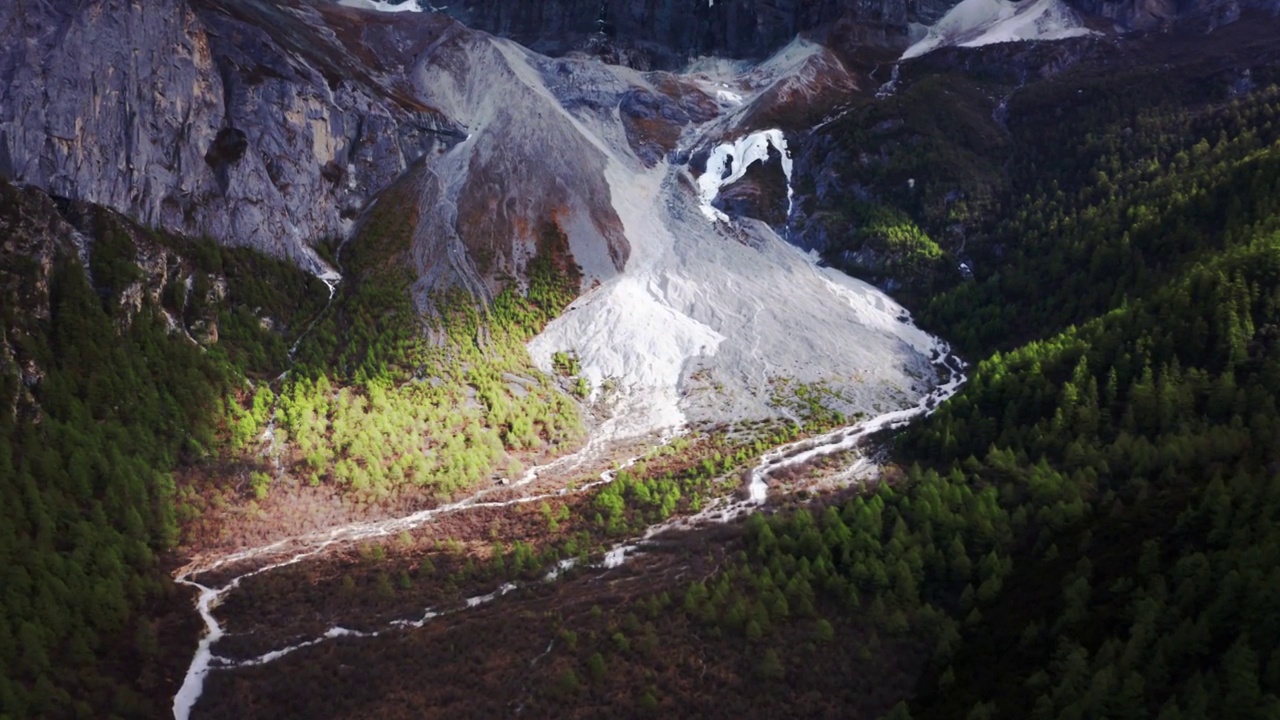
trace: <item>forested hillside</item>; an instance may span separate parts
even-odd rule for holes
[[[976,366],[962,394],[896,440],[893,456],[904,470],[870,492],[834,506],[818,505],[750,522],[745,551],[736,562],[674,596],[654,597],[645,626],[690,660],[644,670],[650,659],[605,640],[612,629],[638,627],[623,609],[592,625],[602,642],[578,650],[575,677],[590,676],[596,652],[612,676],[581,690],[596,701],[620,693],[655,708],[697,707],[726,717],[786,714],[907,718],[1263,718],[1280,714],[1280,613],[1276,609],[1280,500],[1280,100],[1275,67],[1226,70],[1190,59],[1178,66],[1116,73],[1089,62],[1011,94],[999,141],[968,144],[976,185],[960,183],[963,156],[943,159],[933,188],[922,162],[914,195],[902,184],[848,208],[863,221],[861,243],[899,244],[898,264],[879,265],[914,295],[926,327],[957,341]],[[943,237],[962,230],[973,277],[928,271],[943,255],[921,228]],[[979,126],[971,105],[998,91],[979,75],[953,77],[948,101]],[[929,129],[909,125],[879,152],[891,165],[914,155]],[[699,664],[727,688],[710,706],[680,676]],[[905,110],[939,97],[938,83],[926,78],[890,101]],[[842,120],[858,142],[876,142],[862,130],[891,111],[877,104]],[[919,201],[959,189],[946,213]]]
[[[251,379],[283,361],[287,334],[322,306],[323,285],[290,266],[245,251],[221,250],[208,241],[194,243],[146,232],[110,212],[80,204],[56,203],[41,192],[0,183],[0,303],[5,331],[0,354],[0,589],[0,716],[154,717],[173,688],[173,673],[195,631],[186,610],[187,598],[172,585],[158,558],[177,542],[174,469],[202,461],[227,442],[227,401],[251,393]],[[279,333],[265,332],[254,312],[271,313]]]
[[[1274,523],[1280,510],[1280,346],[1280,96],[1272,67],[1253,70],[1243,86],[1225,83],[1223,75],[1169,74],[1068,78],[1011,102],[1009,126],[1028,151],[1010,171],[1014,187],[1035,188],[1010,204],[989,232],[989,249],[1004,252],[999,269],[932,302],[928,314],[932,322],[946,322],[962,342],[1012,346],[1028,337],[1040,338],[984,360],[963,395],[901,441],[901,455],[924,465],[923,484],[938,476],[995,492],[1013,530],[1005,545],[1012,559],[1001,590],[961,599],[952,616],[965,619],[964,642],[936,655],[914,710],[918,717],[1271,717],[1280,711],[1277,615],[1270,597],[1277,586]],[[1050,88],[1085,100],[1068,106],[1054,101]]]
[[[398,492],[402,485],[429,486],[444,496],[495,474],[518,477],[523,470],[519,458],[544,450],[562,450],[582,439],[583,429],[573,401],[533,367],[523,345],[578,295],[580,272],[565,260],[568,240],[552,221],[540,228],[537,252],[529,267],[529,290],[521,293],[513,282],[489,308],[481,308],[473,297],[458,288],[431,291],[425,319],[413,302],[409,252],[415,221],[405,208],[416,204],[413,195],[396,186],[382,195],[356,241],[338,251],[351,279],[342,289],[336,305],[299,349],[299,368],[282,395],[282,425],[303,455],[301,474],[317,484],[324,477],[369,500]]]
[[[165,713],[197,633],[188,595],[173,585],[160,559],[178,547],[193,547],[240,531],[271,533],[290,522],[313,521],[314,507],[294,507],[308,493],[337,507],[434,501],[496,474],[519,474],[520,458],[575,442],[583,434],[576,405],[555,383],[534,370],[522,345],[577,293],[573,269],[558,261],[564,240],[553,224],[544,228],[528,292],[507,291],[487,312],[461,293],[432,297],[433,321],[426,323],[412,303],[403,262],[408,241],[393,194],[370,217],[358,237],[338,252],[357,281],[344,283],[330,302],[325,284],[290,265],[255,253],[146,231],[110,211],[2,183],[0,190],[0,301],[5,331],[0,343],[0,692],[0,717],[155,717]]]

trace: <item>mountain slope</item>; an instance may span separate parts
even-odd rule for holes
[[[973,111],[965,119],[1005,135],[1002,142],[965,148],[1006,174],[964,218],[973,276],[940,290],[924,315],[956,332],[975,355],[992,346],[964,390],[901,440],[880,486],[751,520],[745,530],[711,527],[650,539],[646,555],[614,570],[589,569],[563,583],[530,583],[493,606],[437,620],[395,641],[353,638],[220,678],[215,698],[228,716],[306,693],[306,710],[348,718],[372,708],[387,715],[513,711],[548,717],[603,717],[648,712],[734,717],[816,716],[894,717],[1270,717],[1276,707],[1274,579],[1277,353],[1277,67],[1269,25],[1262,19],[1215,39],[1228,54],[1187,54],[1186,37],[1155,38],[1140,47],[1153,64],[1083,60],[1011,93],[1007,115]],[[948,52],[966,62],[940,81],[918,67],[879,112],[895,113],[927,101],[995,109],[989,95],[958,89],[1003,78],[1010,47]],[[867,176],[863,198],[896,208],[900,221],[928,227],[933,208],[916,200],[896,177]],[[885,153],[895,161],[938,129],[909,115]],[[922,192],[953,184],[961,155],[913,171]],[[347,673],[361,689],[358,697],[326,693],[325,684]],[[625,514],[646,507],[645,494],[621,492]],[[854,134],[858,110],[822,130]],[[793,481],[845,468],[797,467]],[[612,513],[603,501],[586,511]]]
[[[199,1],[154,18],[136,4],[99,0],[63,7],[21,2],[0,11],[19,41],[1,54],[0,170],[35,186],[0,183],[0,558],[0,715],[196,714],[345,716],[450,713],[582,716],[637,710],[732,715],[983,716],[1275,714],[1277,685],[1272,603],[1277,363],[1277,21],[1260,13],[1214,32],[941,48],[888,67],[896,53],[793,40],[764,62],[704,59],[680,71],[645,72],[579,55],[551,58],[432,12],[386,12],[386,3]],[[798,18],[799,6],[767,2],[699,6],[695,22]],[[822,265],[785,236],[901,291],[926,330],[882,291]],[[262,249],[307,268],[153,229],[65,192],[98,200],[150,224]],[[874,451],[867,436],[926,414],[943,406],[890,450]],[[965,370],[929,332],[953,337],[979,365],[965,393]],[[541,23],[580,6],[549,3],[501,16]],[[733,29],[743,48],[770,48],[783,31]],[[1014,24],[1059,5],[986,6]],[[896,5],[862,5],[881,30],[900,27]],[[1005,24],[958,23],[976,39],[1008,38]]]
[[[10,45],[0,57],[5,79],[0,94],[0,174],[11,181],[36,185],[56,194],[109,206],[147,225],[194,236],[208,235],[230,245],[246,245],[323,271],[311,247],[324,238],[344,236],[366,199],[387,185],[414,160],[459,133],[447,118],[400,91],[394,70],[353,57],[316,7],[304,3],[198,2],[171,0],[146,8],[127,2],[100,0],[58,8],[42,3],[7,3],[0,11],[0,29],[24,41]],[[330,15],[339,31],[343,17]]]
[[[423,41],[420,26],[410,24],[392,32],[409,33],[430,50],[413,53],[415,94],[468,129],[467,139],[426,158],[409,173],[416,197],[414,239],[415,297],[420,309],[431,312],[433,294],[455,285],[481,298],[494,299],[508,286],[521,290],[540,237],[548,231],[566,236],[567,261],[581,274],[583,296],[530,345],[534,358],[547,373],[557,352],[576,354],[587,389],[605,413],[628,419],[610,432],[633,435],[705,421],[774,416],[778,383],[824,384],[848,415],[885,403],[911,402],[929,383],[932,340],[902,320],[903,310],[875,289],[818,267],[759,223],[711,219],[697,207],[707,199],[692,190],[697,168],[682,163],[701,148],[746,135],[784,108],[850,84],[847,72],[819,46],[800,43],[784,51],[777,60],[720,75],[641,73],[587,59],[547,59],[504,40],[449,25],[432,41]],[[620,110],[642,95],[660,111]],[[738,89],[717,101],[708,92],[716,83]],[[773,162],[785,172],[790,159],[780,155]]]
[[[230,420],[224,402],[245,392],[246,375],[264,371],[287,356],[287,340],[323,304],[324,285],[284,262],[147,231],[101,206],[53,200],[41,192],[0,183],[0,283],[3,335],[0,339],[0,559],[0,711],[11,717],[62,717],[78,715],[157,716],[177,688],[172,669],[185,660],[196,634],[186,597],[170,582],[166,556],[180,533],[175,469],[195,462],[218,446]]]
[[[1009,3],[998,0],[968,0],[955,6],[934,25],[929,27],[926,36],[904,51],[902,59],[910,59],[944,46],[974,47],[1005,42],[1044,40],[1057,40],[1086,35],[1090,32],[1075,12],[1065,3],[1054,0],[1044,0],[1028,3]]]

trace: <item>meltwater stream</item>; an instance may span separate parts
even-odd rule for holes
[[[340,637],[373,637],[396,628],[419,628],[435,618],[483,605],[518,588],[510,582],[487,594],[467,599],[462,606],[450,609],[427,608],[419,619],[393,621],[383,631],[361,632],[335,626],[318,637],[237,662],[214,655],[213,647],[225,634],[213,612],[223,598],[247,578],[316,557],[333,545],[386,536],[423,525],[441,515],[481,507],[495,508],[535,502],[571,492],[581,493],[615,480],[619,470],[638,462],[639,457],[601,475],[600,479],[577,488],[490,502],[482,499],[499,488],[489,488],[457,502],[399,518],[378,522],[355,523],[323,532],[240,551],[205,564],[192,564],[180,571],[175,581],[199,589],[197,609],[207,627],[173,705],[175,719],[186,720],[202,693],[205,678],[211,670],[262,665],[273,662],[297,650]],[[916,418],[926,416],[958,391],[965,381],[964,364],[944,343],[937,343],[933,363],[947,375],[947,380],[911,407],[886,413],[818,436],[783,445],[764,454],[749,474],[747,499],[734,503],[713,503],[699,513],[654,525],[641,538],[611,548],[596,567],[608,569],[620,566],[655,537],[671,530],[686,529],[708,522],[726,523],[761,508],[768,496],[768,479],[776,471],[806,463],[816,458],[856,448],[868,436],[882,430],[900,428]],[[234,563],[284,554],[284,558],[233,578],[219,587],[209,587],[192,579],[198,575]],[[528,485],[542,472],[579,466],[602,449],[594,442],[577,453],[528,471],[514,486]],[[564,560],[551,570],[544,579],[554,581],[575,564],[573,560]]]
[[[601,474],[600,479],[573,489],[518,497],[501,501],[484,501],[485,497],[499,490],[508,490],[528,485],[547,472],[572,470],[601,455],[612,436],[612,419],[605,423],[586,446],[577,452],[528,470],[520,479],[509,486],[496,486],[484,489],[459,501],[397,518],[374,522],[358,522],[303,536],[286,538],[266,545],[242,550],[208,562],[195,561],[178,571],[175,582],[196,588],[199,592],[196,608],[204,623],[205,630],[181,687],[174,698],[173,711],[176,720],[187,720],[203,691],[204,681],[211,670],[265,664],[299,649],[338,637],[351,636],[373,636],[379,633],[361,633],[339,627],[332,628],[319,638],[275,651],[245,662],[236,663],[213,654],[213,647],[226,633],[213,612],[227,594],[239,587],[243,580],[317,556],[332,546],[396,534],[423,526],[440,516],[473,508],[499,508],[542,501],[553,497],[585,492],[613,481],[619,470],[629,467],[643,458],[637,457]],[[208,587],[193,578],[231,564],[272,557],[284,557],[232,578],[219,587]],[[515,589],[515,585],[505,585],[495,592],[466,600],[466,608],[476,607]],[[421,621],[397,621],[391,625],[416,627],[445,612],[428,609]],[[659,444],[668,443],[675,434],[661,436]]]
[[[869,436],[881,431],[901,428],[918,418],[927,416],[958,392],[967,379],[965,362],[953,354],[947,343],[935,341],[932,364],[945,374],[946,380],[919,400],[914,406],[886,413],[813,437],[782,445],[763,454],[748,476],[747,499],[734,502],[714,502],[695,515],[674,518],[651,527],[638,539],[616,545],[605,554],[601,565],[606,568],[618,567],[640,551],[648,541],[671,530],[690,529],[706,523],[727,523],[758,510],[765,504],[768,496],[768,480],[776,471],[805,464],[817,458],[855,449]],[[859,479],[859,472],[869,464],[865,457],[861,457],[842,474],[851,482]],[[554,578],[572,566],[572,561],[563,561],[547,578]]]

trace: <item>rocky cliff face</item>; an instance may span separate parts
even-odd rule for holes
[[[1273,14],[1280,13],[1280,0],[1073,0],[1072,4],[1083,12],[1111,19],[1119,28],[1141,30],[1154,29],[1176,21],[1199,26],[1202,30],[1209,30],[1238,21],[1243,11],[1258,10]]]
[[[799,33],[816,30],[840,21],[861,26],[860,38],[891,47],[905,46],[909,23],[931,24],[955,4],[955,0],[552,0],[545,2],[509,2],[505,0],[465,0],[443,8],[470,26],[512,38],[542,53],[557,54],[576,49],[593,48],[616,52],[617,58],[643,67],[671,67],[697,55],[718,55],[741,58],[762,58],[787,43]]]
[[[511,2],[507,0],[461,0],[441,8],[469,26],[514,39],[538,51],[554,55],[573,50],[592,50],[618,62],[644,67],[675,67],[694,56],[709,55],[759,59],[786,44],[799,33],[823,34],[832,29],[840,40],[900,50],[909,45],[914,35],[939,19],[960,0],[545,0],[541,2]],[[1236,21],[1242,10],[1259,9],[1275,13],[1280,10],[1279,0],[1069,0],[1069,4],[1083,13],[1109,20],[1121,31],[1153,29],[1178,20],[1194,21],[1210,28]]]
[[[318,268],[311,243],[345,233],[363,203],[436,145],[456,140],[458,133],[442,115],[396,92],[394,68],[373,67],[352,56],[315,8],[233,0],[217,2],[98,0],[70,5],[22,1],[0,4],[0,31],[17,40],[0,52],[0,177],[38,186],[56,195],[91,201],[119,210],[148,225],[190,235],[208,235],[228,244],[247,245]]]
[[[533,182],[556,164],[561,179],[600,174],[593,148],[540,160],[536,146],[510,168],[488,150],[505,146],[499,127],[527,134],[530,119],[553,117],[513,103],[477,114],[477,105],[455,102],[457,82],[488,83],[479,70],[447,63],[475,61],[468,53],[446,51],[466,29],[457,20],[553,54],[585,48],[634,65],[673,66],[694,55],[763,56],[803,32],[831,29],[830,40],[846,50],[854,43],[903,48],[915,23],[933,23],[955,0],[636,0],[461,0],[436,13],[381,13],[352,9],[332,0],[85,0],[76,4],[13,0],[0,4],[0,31],[16,40],[0,48],[0,178],[45,189],[52,194],[106,205],[150,226],[254,248],[322,270],[310,246],[326,238],[347,235],[368,201],[424,158],[460,143],[483,124],[472,177],[494,177],[485,188],[448,188],[446,218],[472,253],[501,260],[477,278],[492,289],[498,272],[517,271],[522,261],[508,239],[579,202],[602,206],[600,183],[590,192]],[[584,93],[582,102],[603,102],[601,113],[621,112],[626,132],[652,166],[675,147],[681,126],[709,118],[708,97],[684,93],[637,94],[635,82],[620,92]],[[1128,27],[1146,27],[1177,16],[1226,23],[1248,8],[1278,9],[1279,0],[1074,0],[1075,6]],[[605,276],[627,257],[611,219],[577,207],[582,229],[603,237],[604,256],[588,260]],[[540,193],[536,211],[507,214],[503,179],[513,176]],[[795,109],[834,104],[779,100],[780,116],[770,124],[799,125]],[[585,240],[571,233],[575,253],[596,251]],[[546,140],[562,140],[563,122],[555,121]],[[592,78],[561,78],[555,82],[592,82]],[[838,96],[852,87],[828,83]]]
[[[189,253],[180,252],[174,239],[162,237],[105,208],[86,202],[53,198],[35,187],[20,188],[0,179],[0,268],[10,271],[0,283],[0,296],[10,307],[21,308],[23,322],[49,323],[57,305],[50,287],[58,257],[78,257],[94,290],[103,298],[104,308],[121,322],[130,324],[145,306],[157,310],[171,331],[190,342],[208,346],[218,343],[218,309],[227,296],[228,281],[222,273],[199,273]],[[38,363],[48,361],[21,351],[31,328],[11,317],[0,329],[0,373],[8,370],[21,379],[18,398],[0,398],[1,402],[38,411],[39,405],[28,392],[44,378],[45,369]],[[185,294],[165,296],[183,289]],[[202,282],[194,282],[198,273]]]

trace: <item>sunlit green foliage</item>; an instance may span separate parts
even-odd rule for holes
[[[348,277],[331,309],[299,351],[297,369],[280,394],[280,422],[302,461],[297,471],[314,483],[330,481],[359,498],[378,501],[406,487],[425,487],[444,496],[509,468],[508,454],[569,446],[584,433],[575,404],[533,366],[522,344],[575,297],[577,282],[553,261],[553,251],[564,238],[554,224],[543,230],[542,251],[531,263],[528,292],[505,289],[488,309],[459,289],[434,292],[427,297],[430,313],[425,319],[413,302],[411,276],[396,259],[407,251],[407,231],[394,207],[372,214],[363,231],[342,252]],[[394,194],[382,201],[390,206]]]
[[[959,275],[952,266],[956,260],[943,252],[940,246],[905,213],[891,206],[865,203],[854,203],[846,218],[852,230],[848,235],[841,235],[827,253],[847,272],[871,282],[885,284],[895,287],[906,285],[915,293],[927,296]]]

